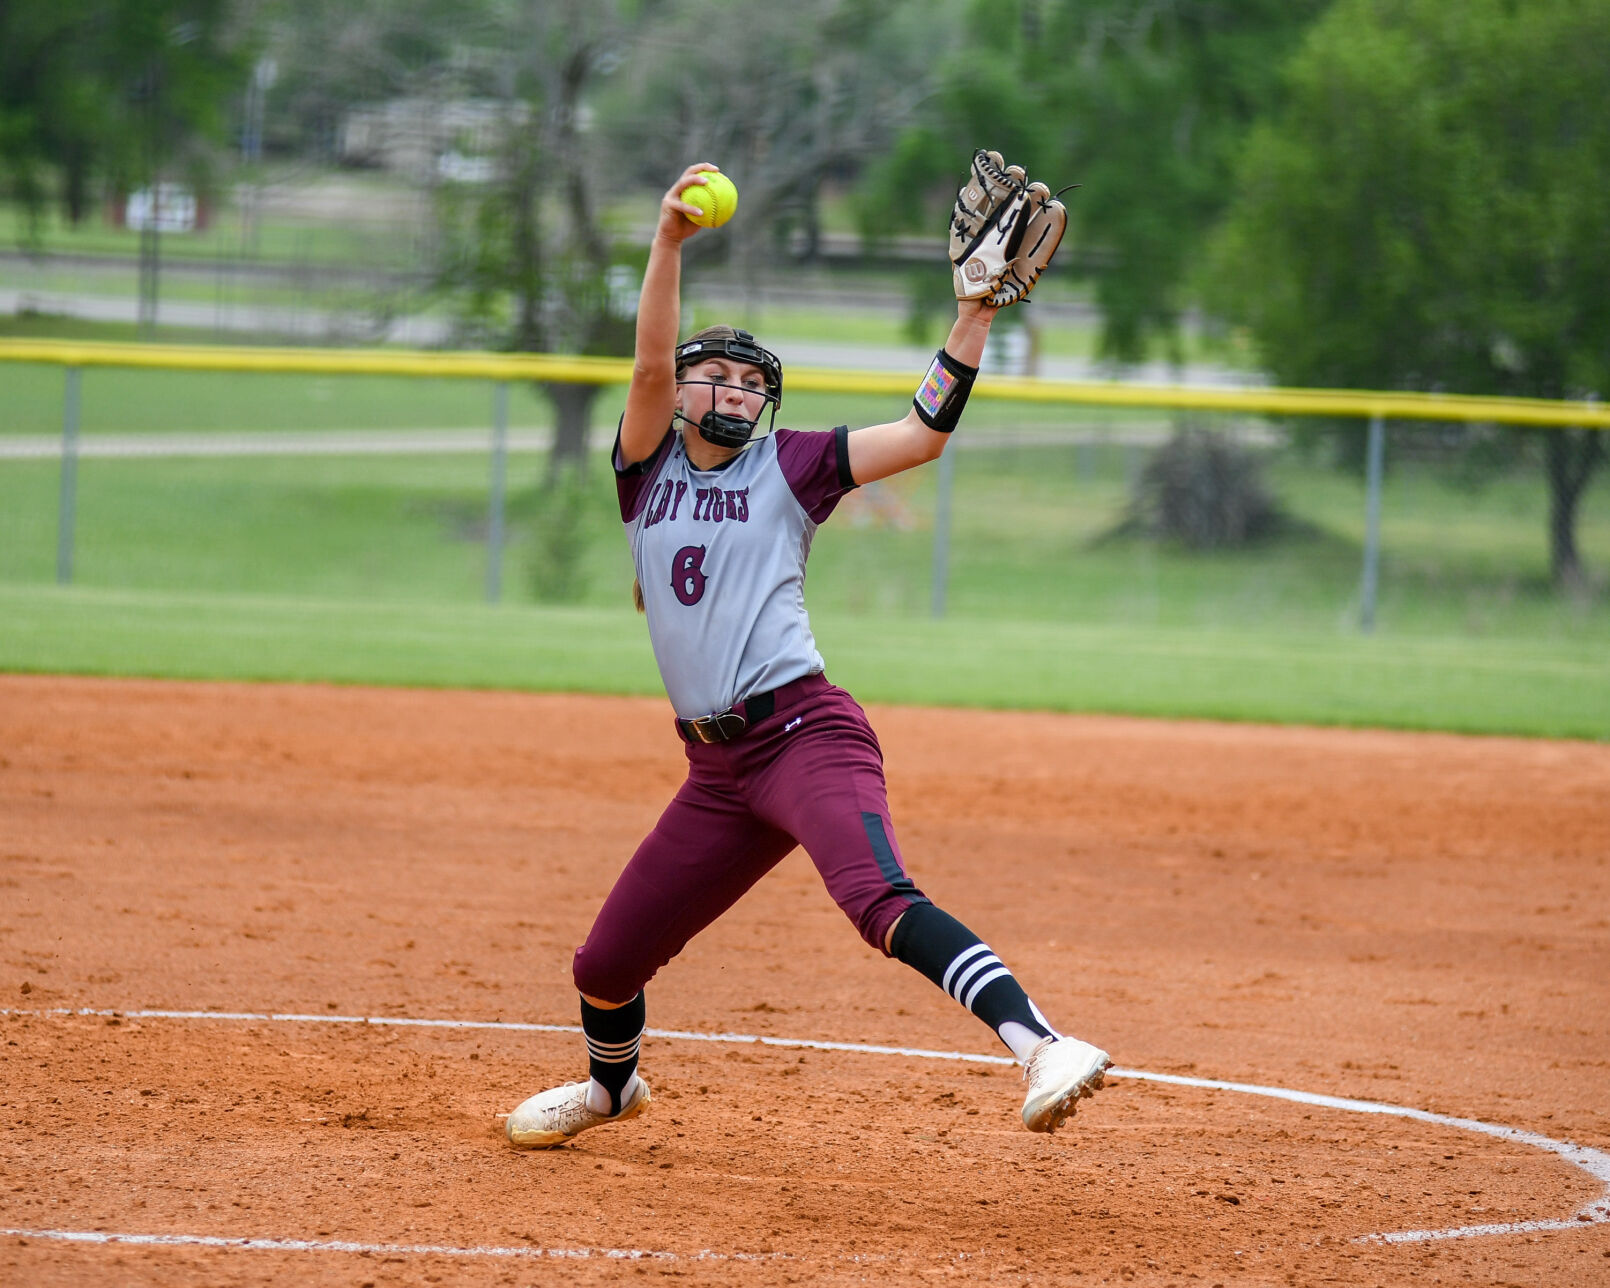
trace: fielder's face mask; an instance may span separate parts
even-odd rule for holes
[[[731,337],[712,336],[688,341],[676,350],[675,360],[679,385],[704,385],[711,389],[712,407],[696,422],[679,411],[673,414],[678,418],[696,425],[702,437],[714,445],[727,448],[743,448],[750,445],[759,421],[715,411],[714,404],[717,389],[737,388],[749,395],[754,391],[716,381],[685,381],[681,377],[688,368],[709,359],[720,357],[759,368],[762,373],[764,388],[762,409],[769,406],[770,416],[762,435],[772,432],[782,393],[782,367],[776,355],[758,344],[749,332],[736,329]]]

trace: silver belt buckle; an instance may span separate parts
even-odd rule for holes
[[[747,726],[747,722],[743,716],[730,710],[694,719],[688,723],[697,740],[706,744],[719,743],[732,740],[741,734]]]

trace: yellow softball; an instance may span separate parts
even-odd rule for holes
[[[719,227],[726,223],[737,210],[738,195],[735,185],[722,173],[710,171],[701,172],[706,181],[704,185],[693,184],[683,191],[682,200],[701,209],[701,214],[687,216],[692,222],[702,227]]]

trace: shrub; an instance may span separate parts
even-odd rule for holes
[[[1135,481],[1124,527],[1198,550],[1232,548],[1247,545],[1276,534],[1285,526],[1281,509],[1263,484],[1258,457],[1222,434],[1182,423],[1166,444],[1155,452]]]
[[[530,499],[530,536],[527,548],[529,585],[537,601],[548,603],[572,603],[583,599],[587,588],[585,560],[590,541],[589,489],[581,469],[562,469],[551,483],[540,487]]]

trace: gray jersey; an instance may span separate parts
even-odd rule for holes
[[[649,459],[621,470],[617,438],[615,462],[620,506],[643,595],[652,645],[669,698],[679,718],[695,718],[727,709],[740,700],[825,668],[810,628],[802,596],[806,563],[814,533],[853,484],[848,465],[847,429],[828,432],[775,431],[715,470],[699,471],[688,460],[680,434],[670,430]]]

